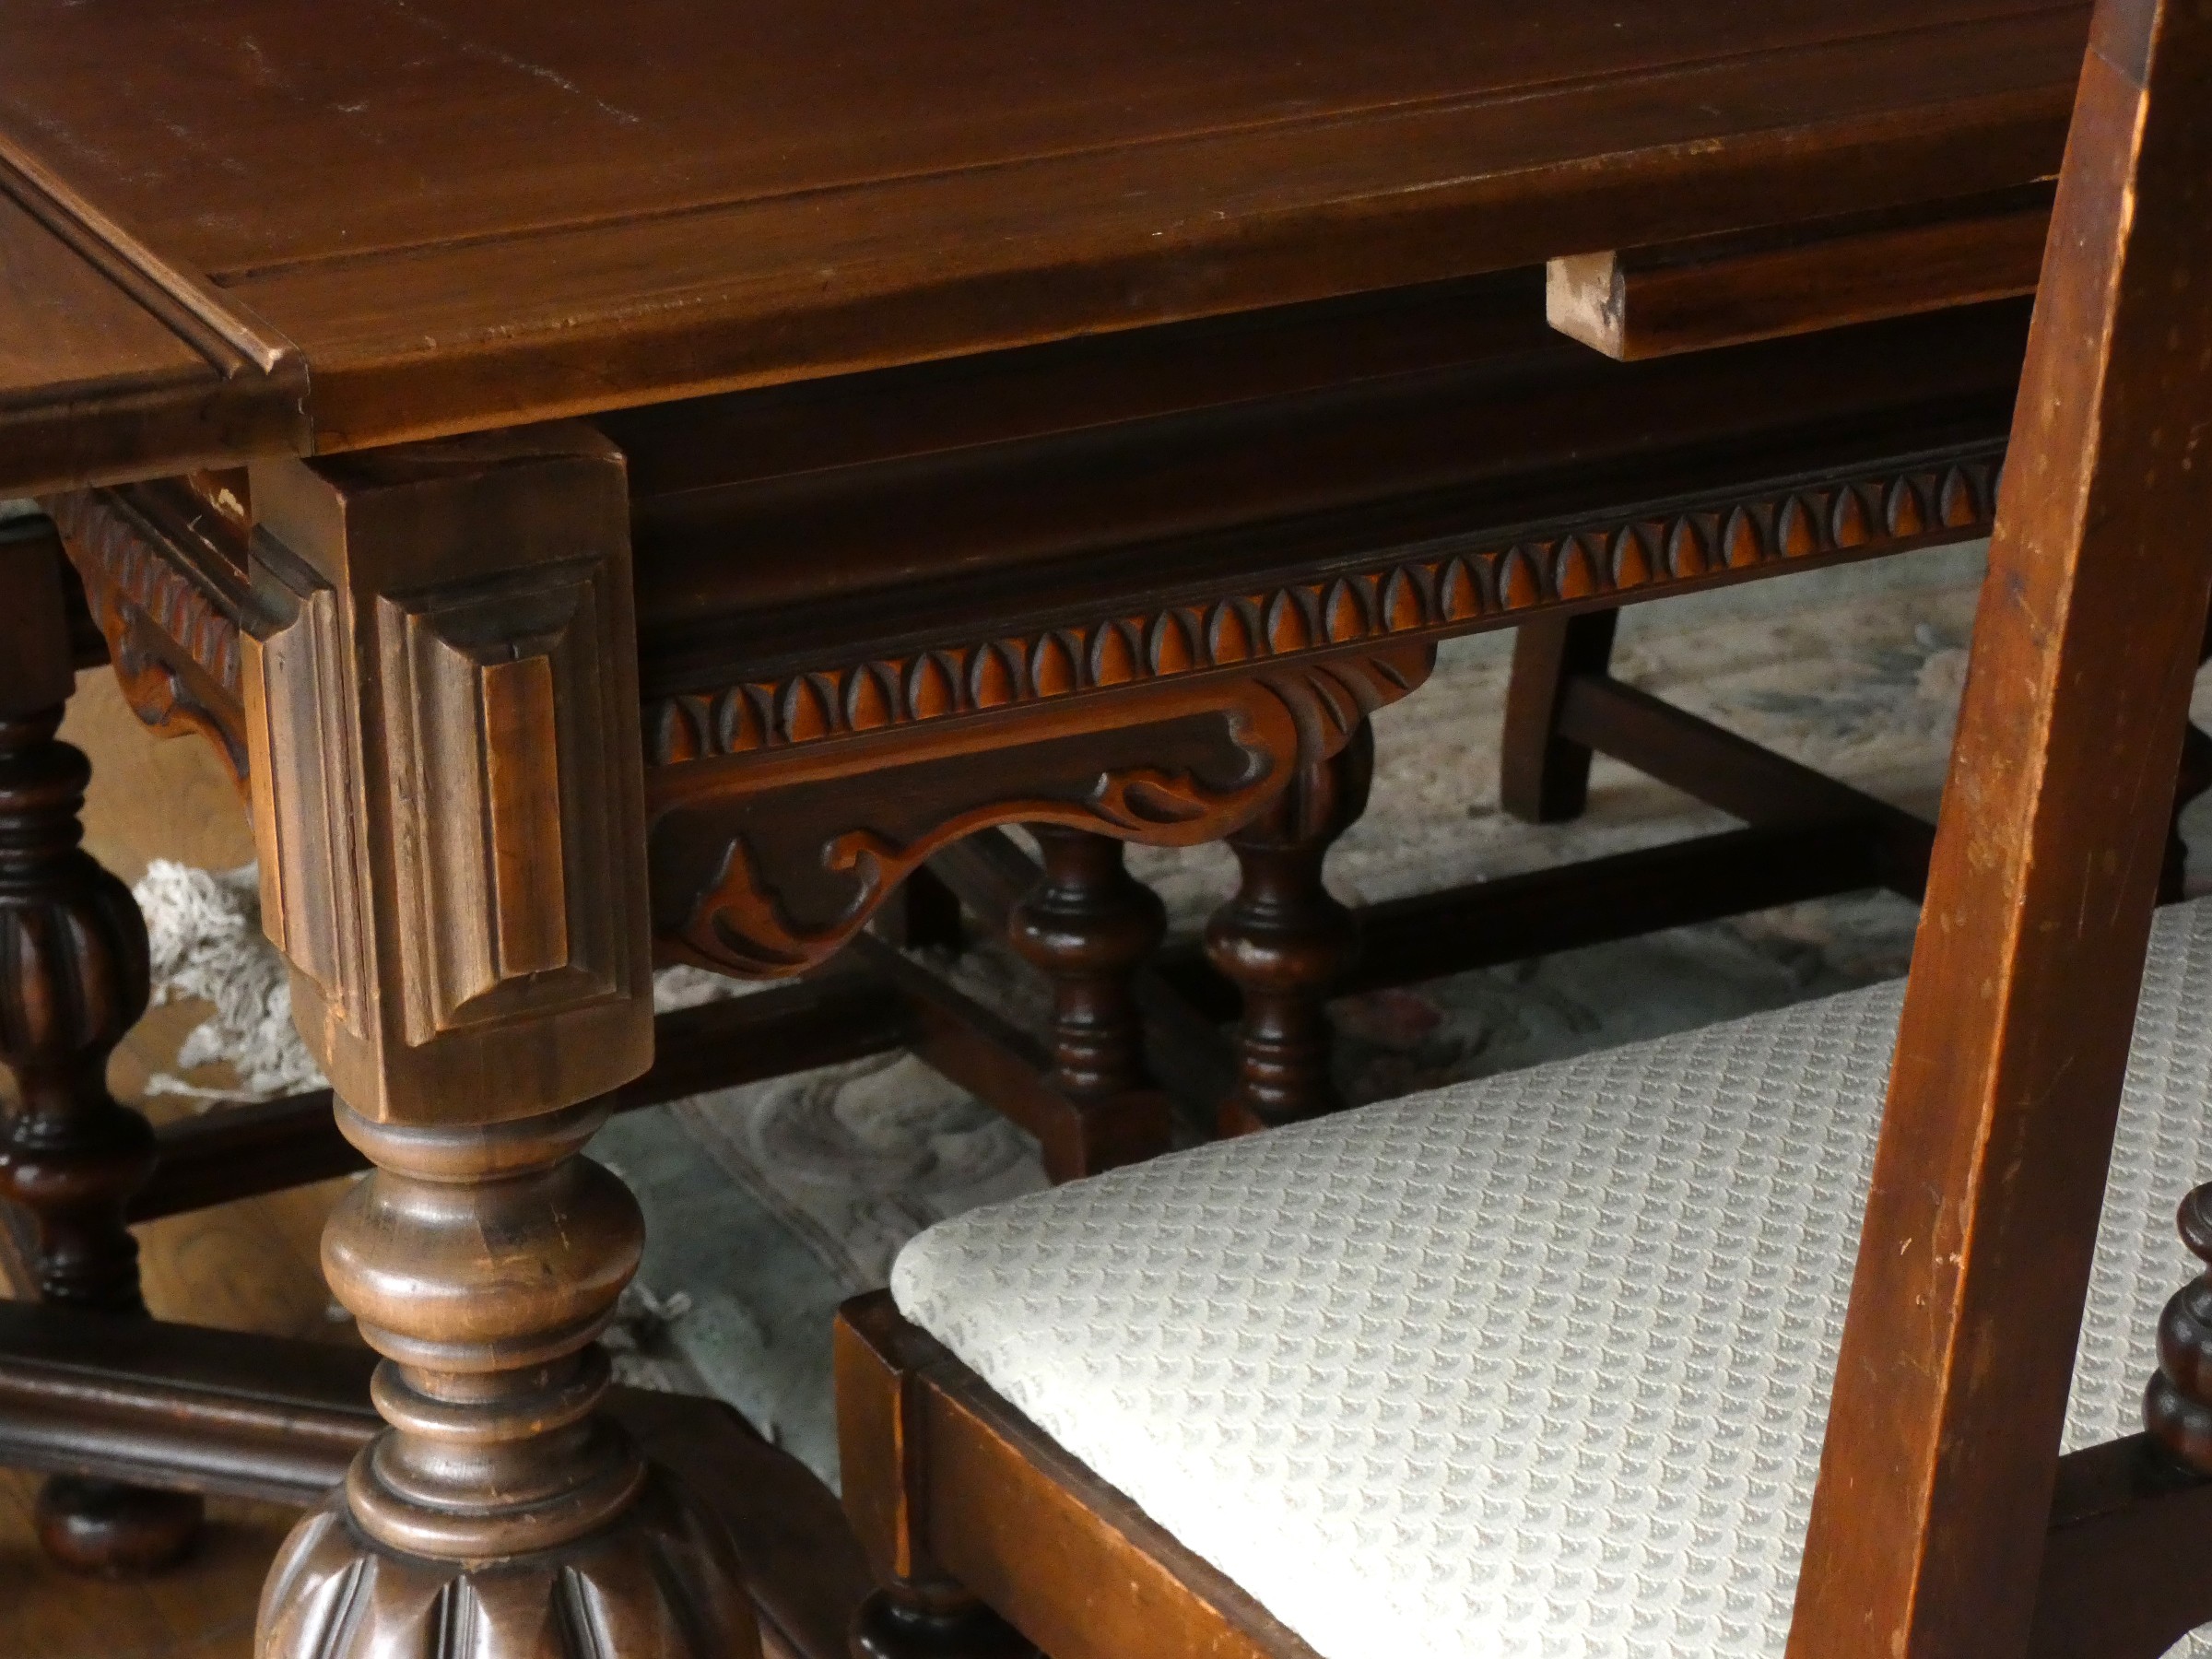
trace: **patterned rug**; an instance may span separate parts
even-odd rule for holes
[[[650,1226],[646,1260],[614,1340],[630,1379],[722,1395],[827,1478],[836,1478],[827,1339],[830,1312],[845,1296],[883,1284],[898,1247],[931,1221],[1043,1184],[1033,1141],[911,1057],[889,1055],[688,1100],[612,1123],[594,1148],[639,1192]],[[1961,682],[1981,549],[1937,552],[1632,608],[1625,613],[1615,669],[1621,677],[1900,806],[1933,812]],[[1864,893],[1339,1000],[1340,1079],[1352,1100],[1367,1101],[1698,1025],[1899,974],[1908,959],[1915,912],[1893,896]],[[1501,815],[1496,797],[1497,749],[1511,637],[1493,634],[1448,646],[1429,687],[1375,718],[1378,764],[1371,810],[1332,855],[1329,883],[1347,901],[1374,901],[1725,828],[1726,818],[1609,761],[1594,767],[1589,814],[1571,824],[1533,829]],[[158,865],[141,886],[165,993],[206,998],[214,1007],[159,1087],[269,1095],[308,1087],[313,1070],[290,1033],[283,976],[260,935],[250,871],[217,874]],[[1231,889],[1234,865],[1224,849],[1134,853],[1132,867],[1164,895],[1176,931],[1193,934]],[[1038,1021],[1044,1000],[1024,967],[988,945],[941,969],[1018,1019]],[[658,985],[665,1007],[737,990],[710,975],[677,970]],[[2212,806],[2184,828],[2212,831]]]

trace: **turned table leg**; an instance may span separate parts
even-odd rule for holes
[[[90,769],[84,754],[55,736],[71,684],[59,571],[27,549],[16,549],[0,584],[11,629],[0,667],[0,1057],[17,1080],[18,1104],[0,1132],[0,1194],[27,1211],[37,1231],[35,1273],[41,1299],[68,1308],[142,1315],[135,1242],[124,1222],[124,1205],[152,1171],[156,1147],[146,1119],[114,1100],[105,1081],[109,1057],[148,1005],[147,939],[131,892],[80,848],[79,812]],[[153,1571],[179,1558],[196,1538],[203,1505],[197,1496],[59,1476],[43,1485],[36,1506],[40,1541],[56,1561],[76,1570],[118,1576]]]
[[[1239,893],[1213,917],[1206,935],[1208,959],[1241,991],[1244,1006],[1236,1037],[1237,1077],[1219,1114],[1221,1134],[1238,1134],[1315,1116],[1344,1105],[1331,1076],[1331,1033],[1324,1005],[1328,989],[1356,960],[1359,942],[1355,918],[1323,885],[1322,869],[1328,849],[1365,807],[1372,769],[1372,731],[1362,719],[1343,749],[1328,760],[1308,764],[1259,818],[1228,838],[1242,872]]]
[[[1046,1147],[1049,1174],[1058,1182],[1165,1152],[1170,1141],[1170,1108],[1165,1095],[1153,1085],[1144,1059],[1142,1021],[1134,996],[1132,975],[1159,943],[1165,930],[1165,910],[1158,896],[1126,872],[1122,842],[1095,832],[1041,823],[1032,827],[1042,855],[1043,874],[1009,919],[1008,937],[1015,949],[1051,981],[1054,999],[1051,1045],[1053,1066],[1047,1084],[1076,1107],[1082,1131],[1078,1148]]]
[[[708,1659],[751,1651],[758,1640],[733,1548],[719,1524],[597,1409],[611,1380],[608,1359],[596,1342],[641,1255],[643,1226],[634,1200],[618,1179],[578,1153],[606,1113],[592,1102],[494,1126],[439,1128],[372,1123],[339,1105],[340,1128],[377,1166],[334,1213],[323,1249],[332,1289],[382,1355],[371,1394],[391,1428],[357,1458],[343,1487],[290,1535],[265,1591],[260,1639],[265,1655],[382,1655],[394,1641],[443,1659],[479,1654]]]
[[[1559,735],[1559,710],[1566,686],[1577,675],[1602,674],[1608,668],[1618,618],[1618,610],[1606,609],[1563,618],[1541,618],[1516,629],[1501,745],[1500,801],[1508,813],[1531,823],[1560,822],[1579,817],[1585,808],[1593,750]]]
[[[588,428],[554,426],[254,469],[253,624],[244,654],[251,777],[267,924],[291,963],[295,1018],[334,1086],[339,1126],[375,1167],[333,1214],[323,1246],[330,1286],[382,1358],[372,1392],[388,1426],[282,1548],[261,1603],[261,1659],[752,1659],[759,1641],[733,1546],[720,1524],[599,1410],[610,1369],[596,1341],[641,1254],[641,1218],[620,1181],[580,1155],[612,1090],[650,1063],[653,1033],[636,650],[621,456]]]

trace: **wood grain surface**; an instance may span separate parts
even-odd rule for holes
[[[2189,0],[2103,0],[2062,178],[1875,1166],[1789,1647],[1791,1659],[1980,1659],[2026,1651],[2068,1389],[2098,1226],[2212,568],[2212,548],[2169,527],[2212,508],[2212,481],[2194,453],[2212,420],[2212,245],[2204,234],[2212,158],[2212,11]]]
[[[1532,9],[1495,0],[1455,9],[1401,0],[1347,10],[1311,0],[1255,11],[1228,0],[1074,9],[970,0],[955,21],[918,0],[728,8],[696,0],[563,6],[406,0],[310,13],[275,0],[204,0],[184,6],[11,0],[0,6],[0,154],[55,219],[88,229],[217,333],[296,347],[310,370],[313,446],[340,449],[1395,286],[1616,248],[2018,186],[2054,169],[2087,21],[2086,6],[2000,0],[1799,0],[1752,8],[1690,0]],[[14,394],[55,406],[67,365],[29,369]]]

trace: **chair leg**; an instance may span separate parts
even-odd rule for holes
[[[2178,1232],[2186,1247],[2207,1265],[2207,1270],[2175,1294],[2165,1306],[2158,1328],[2159,1367],[2147,1385],[2143,1419],[2149,1435],[2183,1465],[2200,1475],[2212,1475],[2212,1183],[2195,1188],[2182,1201],[2177,1217]]]
[[[21,669],[37,644],[11,638],[4,648],[18,659],[0,667],[0,1056],[17,1080],[19,1103],[0,1132],[0,1194],[22,1207],[36,1229],[35,1275],[41,1300],[67,1308],[142,1316],[136,1243],[124,1222],[125,1206],[153,1171],[156,1145],[146,1119],[114,1100],[105,1083],[109,1057],[148,1005],[147,942],[143,920],[128,889],[81,849],[78,813],[90,770],[84,754],[55,736],[69,683],[65,658],[31,685]],[[58,1476],[42,1487],[35,1512],[41,1543],[53,1559],[70,1569],[120,1578],[158,1571],[187,1552],[198,1535],[204,1507],[198,1496]],[[51,618],[11,618],[19,629],[65,626],[58,581],[45,580],[41,596],[51,600]],[[17,571],[0,587],[12,591]]]
[[[1080,1147],[1048,1147],[1048,1171],[1055,1181],[1071,1179],[1158,1154],[1169,1148],[1169,1103],[1148,1075],[1143,1053],[1143,1023],[1134,996],[1133,974],[1157,947],[1165,930],[1165,909],[1156,894],[1126,873],[1122,842],[1095,832],[1052,825],[1032,826],[1042,854],[1043,874],[1009,917],[1008,938],[1014,948],[1049,980],[1054,994],[1048,1086],[1076,1107],[1081,1125]]]
[[[1339,1110],[1344,1103],[1331,1075],[1331,1033],[1325,1008],[1326,993],[1357,959],[1359,938],[1355,918],[1324,887],[1321,871],[1329,848],[1364,810],[1372,771],[1371,728],[1362,720],[1337,756],[1305,768],[1258,818],[1228,839],[1242,870],[1239,893],[1213,918],[1206,934],[1207,957],[1241,993],[1243,1009],[1235,1041],[1239,1074],[1218,1116],[1222,1135],[1242,1134]]]
[[[849,1642],[853,1659],[1035,1659],[1036,1650],[1015,1630],[975,1597],[947,1581],[926,1583],[899,1579],[867,1596],[855,1617]]]
[[[1500,765],[1500,802],[1506,812],[1531,823],[1559,822],[1579,817],[1585,808],[1593,750],[1557,735],[1559,711],[1565,688],[1575,676],[1603,674],[1608,667],[1619,613],[1607,609],[1526,622],[1516,632],[1504,722]]]
[[[864,1601],[854,1618],[849,1641],[853,1659],[1038,1659],[1035,1647],[937,1564],[929,1548],[928,1506],[933,1493],[921,1477],[920,1449],[927,1430],[919,1376],[946,1355],[932,1339],[900,1318],[887,1291],[859,1297],[841,1307],[831,1331],[843,1505],[879,1587]]]

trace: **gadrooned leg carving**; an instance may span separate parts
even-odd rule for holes
[[[2183,1465],[2202,1475],[2212,1476],[2212,1270],[2183,1286],[2165,1305],[2158,1329],[2159,1367],[2145,1392],[2144,1420],[2150,1436]],[[2176,1225],[2184,1245],[2200,1259],[2212,1265],[2212,1183],[2194,1188],[2181,1203]]]
[[[1043,859],[1043,874],[1009,919],[1009,939],[1015,949],[1051,982],[1053,994],[1051,1087],[1076,1106],[1085,1127],[1077,1167],[1050,1170],[1055,1179],[1070,1179],[1166,1151],[1170,1135],[1170,1106],[1148,1075],[1143,1050],[1143,1028],[1130,976],[1158,945],[1165,931],[1165,909],[1158,896],[1126,872],[1122,842],[1102,834],[1054,825],[1032,825]]]
[[[868,1595],[854,1618],[850,1643],[853,1659],[1034,1659],[1037,1650],[986,1606],[954,1584],[899,1581]]]
[[[152,1171],[156,1147],[147,1120],[112,1098],[105,1071],[113,1049],[144,1012],[148,999],[147,944],[143,920],[128,889],[81,849],[78,814],[90,770],[82,751],[55,738],[63,710],[52,708],[0,715],[0,1053],[18,1084],[18,1106],[0,1134],[0,1193],[27,1210],[38,1230],[37,1278],[42,1300],[72,1308],[125,1315],[143,1314],[135,1242],[124,1223],[124,1206]],[[42,1488],[36,1512],[41,1542],[53,1559],[76,1570],[118,1576],[154,1571],[182,1556],[196,1536],[203,1506],[197,1496],[59,1477]]]
[[[1324,1006],[1326,993],[1357,959],[1359,940],[1355,918],[1324,888],[1321,870],[1330,846],[1359,817],[1366,804],[1372,768],[1372,737],[1363,719],[1343,749],[1329,760],[1308,764],[1260,817],[1228,839],[1241,866],[1241,889],[1209,924],[1206,945],[1211,961],[1242,994],[1243,1010],[1236,1039],[1238,1076],[1219,1115],[1222,1134],[1238,1134],[1319,1115],[1344,1104],[1331,1076],[1331,1034]]]
[[[390,1427],[358,1457],[342,1489],[295,1527],[264,1593],[258,1645],[263,1659],[381,1659],[399,1653],[436,1659],[720,1659],[758,1654],[758,1634],[734,1548],[718,1521],[644,1458],[598,1406],[609,1383],[609,1364],[596,1341],[640,1256],[643,1225],[634,1200],[617,1177],[579,1154],[606,1112],[593,1102],[488,1128],[373,1124],[339,1105],[339,1126],[377,1166],[332,1215],[322,1253],[332,1288],[383,1358],[372,1394]]]

